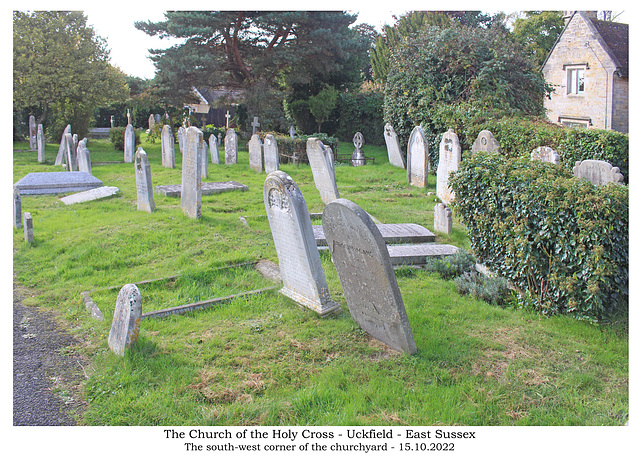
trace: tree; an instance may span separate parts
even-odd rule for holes
[[[548,54],[564,28],[564,21],[562,12],[558,11],[527,11],[524,18],[517,18],[514,23],[513,36],[523,47],[526,53],[533,58],[538,65],[542,66]]]
[[[14,112],[26,111],[35,115],[39,124],[49,122],[49,135],[57,137],[68,123],[72,124],[75,133],[82,135],[87,133],[92,112],[97,106],[124,99],[128,93],[123,72],[109,64],[109,54],[104,39],[96,35],[93,29],[86,24],[87,19],[82,12],[47,11],[29,12],[13,11],[13,77],[14,87],[13,98]]]
[[[316,95],[310,97],[308,103],[310,112],[315,118],[318,124],[317,132],[321,133],[322,123],[328,119],[337,104],[338,96],[338,91],[334,88],[326,84],[325,88]]]

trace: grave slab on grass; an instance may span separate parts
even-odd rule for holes
[[[118,193],[119,189],[116,187],[104,186],[93,189],[80,192],[70,195],[61,198],[60,200],[66,205],[68,205],[96,200],[106,198],[113,196]]]
[[[423,227],[417,224],[407,223],[401,224],[376,224],[386,244],[403,243],[423,243],[435,241],[435,234]],[[313,225],[313,231],[317,246],[326,246],[327,243],[322,225]]]
[[[248,186],[235,181],[225,181],[223,182],[209,182],[201,184],[201,189],[202,195],[209,195],[232,191],[244,191],[248,190]],[[155,187],[156,192],[164,195],[168,197],[181,197],[181,184],[174,185],[163,185]]]
[[[387,248],[392,265],[425,265],[427,258],[448,256],[456,253],[459,249],[455,246],[447,244],[418,244],[416,245],[389,245]]]
[[[86,172],[80,171],[63,171],[61,172],[45,172],[29,173],[13,185],[20,191],[21,195],[32,195],[59,194],[84,191],[104,186],[103,182]]]

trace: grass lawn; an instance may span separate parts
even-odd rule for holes
[[[55,196],[22,196],[22,210],[32,214],[35,244],[25,244],[22,229],[13,229],[13,280],[31,294],[23,302],[56,312],[81,343],[65,353],[81,353],[90,363],[82,391],[87,408],[78,422],[85,425],[549,425],[624,425],[629,413],[629,358],[627,325],[599,326],[565,317],[543,317],[532,311],[497,307],[457,293],[455,283],[420,269],[402,268],[396,274],[419,353],[409,356],[392,351],[363,332],[350,317],[330,255],[321,256],[332,298],[342,304],[343,313],[324,320],[274,290],[183,315],[143,320],[138,344],[122,358],[109,351],[107,340],[118,290],[104,288],[155,279],[161,280],[139,285],[144,312],[272,286],[245,262],[277,259],[263,203],[264,175],[250,170],[244,141],[236,165],[209,165],[209,181],[238,180],[250,189],[202,197],[202,219],[194,220],[182,215],[179,199],[155,195],[156,212],[137,212],[134,164],[116,163],[124,157],[106,141],[89,141],[94,176],[120,191],[115,198],[66,206]],[[408,186],[405,171],[388,164],[386,148],[364,145],[365,155],[375,157],[375,164],[362,167],[336,166],[336,177],[341,197],[350,199],[383,223],[416,223],[433,230],[435,176],[430,176],[427,190]],[[52,164],[59,145],[46,144],[46,164],[40,164],[25,142],[14,144],[13,182],[30,172],[61,170]],[[176,144],[176,169],[161,166],[160,143],[147,144],[143,135],[143,146],[150,159],[153,185],[181,184],[181,158]],[[297,182],[311,212],[322,212],[323,206],[309,167],[285,164],[280,167]],[[455,218],[452,235],[437,234],[437,241],[469,249],[465,227]],[[101,322],[89,317],[80,294],[89,291],[106,318]],[[354,146],[343,142],[339,154],[351,153]]]

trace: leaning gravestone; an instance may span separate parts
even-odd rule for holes
[[[201,160],[201,175],[202,179],[208,178],[208,170],[209,161],[208,146],[205,140],[202,138],[198,145],[198,147],[201,151],[199,155]]]
[[[491,132],[487,130],[482,130],[474,142],[471,148],[471,153],[484,152],[492,153],[493,152],[502,153],[502,151],[499,144]]]
[[[439,161],[437,171],[436,196],[445,204],[449,204],[453,201],[454,193],[448,185],[449,176],[452,172],[457,170],[461,160],[461,147],[457,135],[450,129],[443,135],[439,149]]]
[[[277,170],[279,170],[279,155],[277,141],[274,135],[270,134],[267,134],[264,139],[263,147],[264,159],[264,167],[267,174]]]
[[[77,157],[78,171],[85,172],[92,175],[92,169],[91,162],[90,153],[86,145],[87,143],[87,138],[83,138],[78,144],[77,151]]]
[[[434,212],[434,230],[438,232],[449,234],[451,233],[453,224],[452,215],[452,211],[448,206],[443,203],[439,203],[435,205]]]
[[[353,142],[355,149],[351,156],[351,164],[354,166],[365,166],[366,161],[362,147],[364,144],[364,138],[361,132],[356,132],[353,138]]]
[[[45,139],[43,129],[43,125],[38,123],[37,131],[36,140],[38,155],[38,163],[45,163]]]
[[[22,217],[21,196],[20,191],[15,185],[13,188],[13,223],[15,228],[22,228]]]
[[[600,160],[586,160],[576,162],[572,172],[575,177],[586,179],[594,185],[603,185],[610,182],[623,184],[623,177],[618,167],[613,167],[610,163]]]
[[[67,149],[66,142],[66,134],[71,134],[71,126],[67,125],[65,128],[61,137],[61,141],[59,145],[59,149],[54,163],[55,166],[62,165],[66,161],[65,157]]]
[[[248,144],[249,158],[249,164],[251,169],[257,172],[264,172],[263,161],[263,148],[262,143],[258,134],[253,134],[250,139]]]
[[[77,144],[73,136],[69,133],[65,134],[66,152],[66,167],[67,171],[78,171],[77,154]]]
[[[411,133],[408,144],[407,153],[407,176],[409,184],[415,186],[425,188],[428,184],[428,147],[424,132],[420,126],[416,126]]]
[[[220,163],[220,159],[218,147],[218,142],[217,137],[213,134],[211,134],[209,140],[209,148],[210,152],[211,164],[219,165]]]
[[[391,125],[387,123],[384,128],[384,136],[388,154],[389,163],[394,166],[399,167],[406,169],[405,159],[402,153],[399,141],[396,133]]]
[[[323,227],[349,310],[353,319],[371,336],[396,350],[414,354],[417,350],[402,298],[386,246],[376,226],[366,212],[349,200],[339,199],[328,204],[323,211]]]
[[[338,198],[339,194],[336,183],[332,152],[318,138],[309,138],[306,145],[307,155],[314,179],[316,187],[320,193],[322,202],[326,204]]]
[[[181,207],[185,215],[191,218],[201,218],[202,197],[201,186],[202,181],[201,170],[202,162],[200,156],[202,152],[200,145],[203,136],[201,131],[194,127],[189,127],[186,131],[184,140],[185,144],[183,156],[182,169]]]
[[[264,202],[279,262],[280,275],[283,282],[283,287],[280,292],[300,304],[324,316],[340,309],[339,305],[331,299],[313,233],[307,206],[303,196],[296,184],[287,174],[281,171],[274,171],[267,176],[263,191]]]
[[[172,133],[170,125],[166,124],[162,127],[161,136],[161,146],[162,166],[166,168],[175,168],[175,139]]]
[[[142,301],[140,292],[135,284],[126,284],[120,291],[117,297],[114,315],[108,339],[109,348],[117,355],[124,356],[126,350],[134,345],[137,341],[139,333],[142,313]]]
[[[135,132],[133,127],[130,123],[126,127],[124,137],[124,163],[133,163],[134,159],[135,139]]]
[[[179,149],[182,154],[184,152],[185,140],[186,129],[182,126],[181,125],[178,129],[177,134]]]
[[[25,212],[22,217],[24,232],[24,238],[27,243],[33,243],[34,241],[33,228],[32,217],[29,212]]]
[[[233,128],[229,128],[226,133],[224,142],[225,156],[225,164],[237,164],[238,149],[238,145],[237,134]]]
[[[536,148],[532,151],[530,156],[531,160],[537,161],[548,162],[555,164],[560,164],[560,158],[558,153],[550,147],[542,146]]]
[[[37,134],[37,130],[35,118],[33,115],[30,115],[29,120],[29,144],[30,150],[36,150],[37,146],[36,138]]]
[[[145,151],[140,147],[138,147],[135,157],[135,174],[137,194],[137,210],[144,211],[151,213],[155,210],[155,204],[153,194],[153,190],[150,167],[148,157]]]

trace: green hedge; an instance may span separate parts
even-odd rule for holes
[[[124,151],[124,136],[126,129],[125,127],[115,127],[110,129],[110,140],[116,150]],[[141,145],[140,134],[140,130],[134,129],[135,135],[135,146]]]
[[[612,184],[596,187],[585,180],[574,178],[569,170],[561,166],[522,158],[508,159],[500,155],[480,153],[466,158],[450,177],[450,183],[455,193],[454,209],[461,217],[468,230],[472,248],[477,258],[499,274],[511,280],[521,293],[522,302],[533,302],[536,308],[547,314],[561,313],[595,321],[606,319],[625,312],[628,307],[628,220],[628,186]]]
[[[383,146],[385,145],[384,134],[383,108],[384,96],[383,92],[362,92],[358,93],[340,93],[338,103],[339,118],[338,127],[335,134],[340,140],[351,143],[356,132],[362,132],[366,144]]]
[[[337,138],[329,136],[324,133],[315,133],[311,135],[296,135],[292,139],[290,135],[274,132],[263,132],[259,134],[263,142],[266,134],[271,134],[275,137],[278,147],[278,153],[280,158],[280,162],[290,162],[294,152],[298,157],[300,163],[308,163],[306,152],[306,147],[307,139],[313,137],[320,139],[325,145],[330,147],[336,156],[338,153],[339,142]]]

